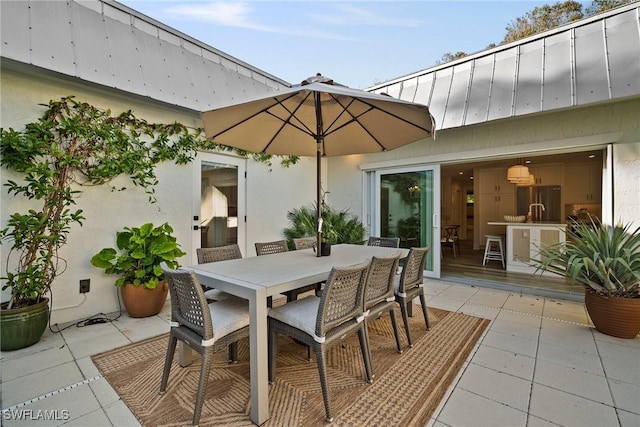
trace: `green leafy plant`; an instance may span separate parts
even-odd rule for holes
[[[599,220],[592,218],[589,223],[582,223],[573,221],[567,233],[567,241],[562,243],[539,249],[540,259],[534,261],[538,266],[538,271],[549,271],[567,277],[574,283],[579,283],[599,294],[627,298],[640,298],[640,226],[631,232],[631,224],[611,226],[602,224]]]
[[[41,203],[41,207],[13,214],[8,218],[6,227],[0,230],[0,242],[11,245],[6,259],[7,269],[3,290],[11,287],[11,299],[2,308],[17,308],[38,303],[49,292],[54,279],[66,269],[66,262],[59,257],[59,251],[66,243],[72,225],[82,226],[85,219],[81,209],[73,208],[83,187],[107,184],[120,175],[129,176],[132,183],[148,193],[150,202],[155,202],[154,189],[158,181],[155,172],[156,165],[167,160],[181,165],[190,162],[200,149],[230,151],[234,148],[219,145],[205,138],[200,129],[190,129],[181,124],[153,124],[137,118],[130,110],[117,115],[69,97],[43,105],[47,109],[37,121],[26,124],[24,130],[0,129],[0,165],[23,175],[20,181],[9,180],[5,183],[9,194]],[[256,160],[270,165],[271,156],[253,155]],[[295,156],[281,161],[286,166],[296,162]],[[239,152],[246,157],[253,154],[246,152]],[[119,191],[125,188],[111,188]]]
[[[96,267],[104,269],[106,274],[115,274],[120,276],[114,284],[119,287],[128,284],[154,289],[160,281],[164,279],[164,274],[160,264],[164,261],[169,268],[176,268],[178,264],[176,259],[187,254],[179,248],[176,238],[172,236],[173,229],[167,222],[155,228],[152,223],[146,223],[140,227],[126,228],[116,233],[116,248],[104,248],[91,258],[91,264]]]
[[[334,244],[344,243],[361,244],[365,241],[366,229],[360,220],[346,210],[338,210],[323,202],[322,215],[323,220],[322,233],[322,241]],[[292,209],[286,214],[290,224],[283,232],[288,241],[291,247],[293,247],[292,240],[296,238],[316,235],[316,223],[317,213],[316,204]]]

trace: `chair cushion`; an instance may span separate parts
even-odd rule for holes
[[[205,297],[208,301],[212,302],[213,301],[220,301],[225,300],[231,298],[240,298],[233,295],[225,292],[218,289],[211,288],[204,292]]]
[[[315,296],[311,296],[299,300],[293,301],[278,307],[270,309],[268,316],[281,322],[301,330],[313,337],[315,334],[317,315],[319,306],[320,298]]]
[[[214,334],[214,338],[218,339],[249,325],[249,308],[247,300],[240,298],[229,298],[225,300],[213,302],[208,304],[213,326]]]

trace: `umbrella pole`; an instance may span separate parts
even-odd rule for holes
[[[321,97],[319,92],[314,92],[314,97],[317,129],[316,130],[316,135],[317,159],[316,163],[317,175],[317,249],[316,254],[319,258],[321,255],[321,244],[322,232],[321,228],[322,224],[321,217],[322,212],[321,203],[321,153],[323,141],[323,126],[321,106]]]
[[[321,209],[321,158],[320,148],[320,144],[318,141],[317,148],[317,159],[316,163],[317,175],[317,236],[317,245],[316,256],[321,257],[321,239],[322,235],[321,224],[322,224],[321,219],[322,210]]]

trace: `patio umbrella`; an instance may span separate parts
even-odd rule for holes
[[[203,112],[202,118],[206,135],[214,142],[258,153],[281,155],[317,156],[317,243],[320,248],[322,222],[321,217],[321,157],[380,152],[387,151],[429,137],[435,127],[427,106],[396,99],[389,96],[349,88],[335,83],[330,79],[318,74],[292,87],[252,100]]]

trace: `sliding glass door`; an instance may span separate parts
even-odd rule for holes
[[[370,208],[371,218],[371,234],[386,237],[400,237],[400,246],[405,248],[431,246],[425,269],[425,276],[439,277],[440,271],[440,240],[439,223],[440,201],[439,166],[435,165],[430,167],[393,169],[376,171],[370,174],[370,185],[374,191]]]

